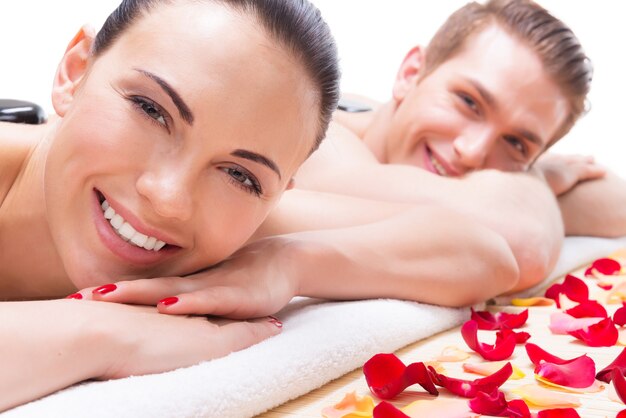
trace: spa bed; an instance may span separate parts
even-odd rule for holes
[[[167,373],[102,382],[90,382],[77,385],[1,414],[1,418],[30,417],[155,417],[249,417],[269,411],[262,417],[321,417],[321,409],[339,401],[347,391],[354,390],[363,395],[368,393],[364,380],[358,368],[375,353],[396,351],[407,360],[423,360],[450,343],[462,347],[457,327],[469,317],[469,309],[453,309],[396,300],[372,300],[349,302],[328,302],[298,297],[277,315],[284,323],[283,333],[257,345],[223,358]],[[538,293],[556,278],[626,245],[626,239],[567,238],[559,262],[550,278],[524,294]],[[604,416],[604,412],[619,410],[619,405],[591,398],[585,406],[590,411],[588,416]],[[543,323],[542,310],[531,314],[531,325]],[[400,398],[399,402],[408,402],[414,398]],[[505,298],[498,303],[508,303]]]

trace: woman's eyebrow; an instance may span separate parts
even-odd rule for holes
[[[137,68],[134,68],[134,70],[149,78],[157,83],[171,99],[174,104],[178,110],[181,117],[188,125],[193,126],[194,116],[189,107],[184,101],[178,93],[170,84],[160,77],[155,74],[145,70]]]
[[[282,177],[280,171],[276,163],[272,160],[260,154],[251,151],[240,149],[238,149],[231,152],[231,155],[246,159],[266,166],[272,170],[278,175],[279,179],[283,178]]]

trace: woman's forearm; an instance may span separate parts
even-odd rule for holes
[[[0,337],[3,341],[0,345],[0,361],[3,370],[0,374],[0,411],[4,410],[35,399],[78,382],[97,376],[106,346],[106,341],[97,341],[89,335],[88,318],[81,314],[77,301],[65,300],[54,301],[6,302],[0,303]],[[99,354],[94,354],[93,349],[97,345]]]

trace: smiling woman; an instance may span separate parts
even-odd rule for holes
[[[34,126],[0,123],[0,298],[9,301],[61,298],[80,288],[105,284],[114,279],[129,279],[188,274],[223,260],[248,241],[288,187],[297,168],[321,142],[338,96],[338,71],[334,42],[318,11],[307,1],[208,0],[203,2],[142,0],[124,0],[96,35],[85,27],[72,39],[55,75],[52,98],[55,114],[47,124]],[[68,300],[0,303],[1,335],[11,342],[0,349],[1,363],[9,365],[0,378],[0,411],[87,378],[106,379],[168,370],[226,354],[278,333],[279,328],[273,319],[215,325],[202,318],[158,316],[156,309]],[[26,365],[37,377],[24,381]],[[176,340],[161,337],[176,334]]]

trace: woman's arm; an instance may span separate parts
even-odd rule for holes
[[[210,322],[205,317],[163,316],[152,308],[74,300],[52,300],[54,301],[0,302],[0,361],[2,368],[0,375],[0,412],[87,379],[107,379],[161,372],[195,364],[205,360],[219,357],[254,344],[281,331],[274,323],[265,318],[254,322],[234,322],[219,326]]]
[[[200,312],[239,318],[270,314],[279,310],[295,295],[340,299],[355,299],[375,297],[389,297],[452,306],[462,306],[474,303],[513,289],[518,285],[518,268],[512,253],[505,240],[491,230],[452,211],[433,207],[403,210],[382,220],[349,227],[299,232],[265,238],[251,244],[239,251],[230,259],[216,267],[184,278],[175,277],[119,282],[115,291],[102,295],[96,293],[93,297],[101,300],[152,305],[165,297],[176,296],[178,300],[158,305],[160,312],[179,314]],[[87,297],[93,296],[90,288],[80,292]]]

